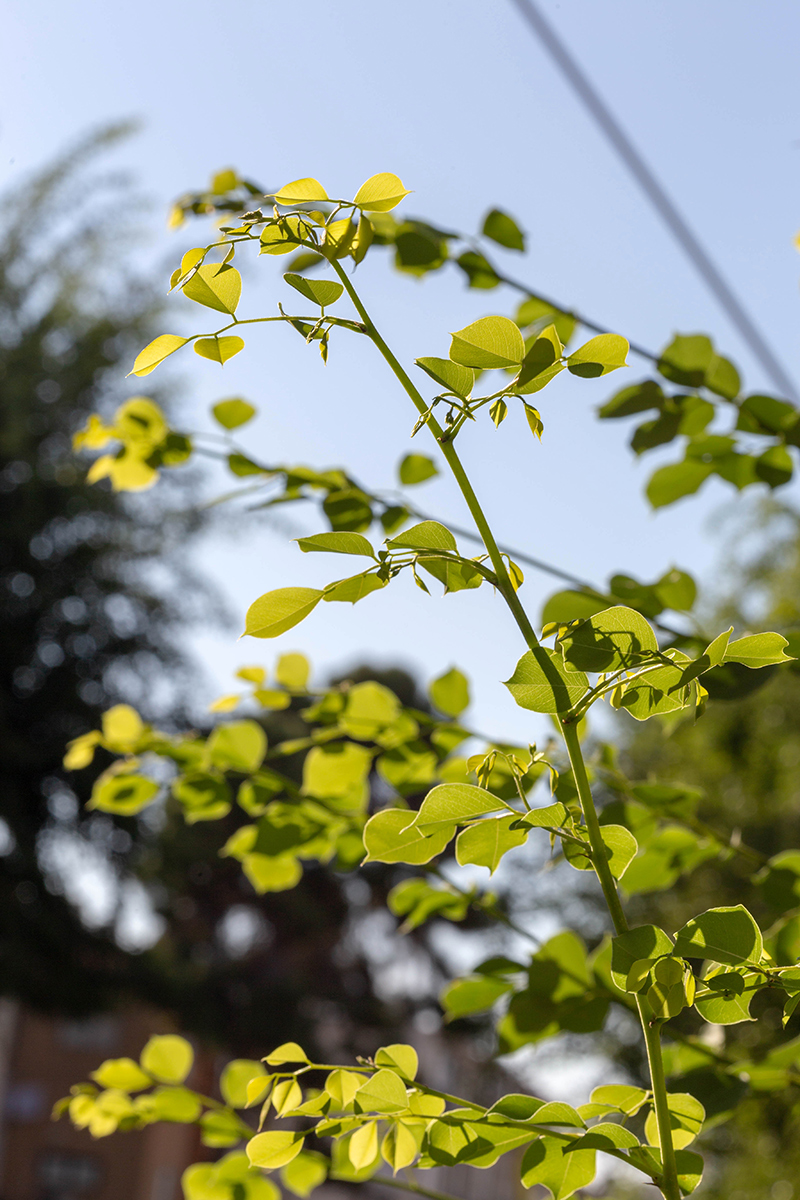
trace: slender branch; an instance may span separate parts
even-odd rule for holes
[[[615,881],[611,873],[605,844],[602,839],[601,830],[590,787],[579,739],[577,721],[561,725],[586,825],[592,852],[592,863],[603,891],[617,935],[627,931],[628,924],[622,908]]]
[[[646,998],[638,995],[637,1005],[646,1044],[663,1167],[663,1178],[661,1185],[665,1200],[681,1200],[681,1192],[678,1179],[676,1162],[661,1046],[661,1039],[659,1023],[653,1020],[652,1011]]]
[[[426,422],[437,442],[459,486],[486,548],[498,579],[498,586],[529,648],[535,649],[539,643],[530,621],[515,591],[506,566],[487,520],[452,442],[445,440],[444,431],[431,414]],[[386,361],[421,415],[428,414],[428,405],[376,328],[349,278],[337,260],[331,259],[331,264],[349,295],[366,328],[367,333]]]

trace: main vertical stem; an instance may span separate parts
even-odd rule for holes
[[[331,264],[347,292],[364,324],[366,333],[378,349],[421,415],[427,415],[427,422],[457,482],[489,555],[500,589],[529,648],[533,650],[539,646],[537,637],[512,584],[511,579],[488,522],[452,442],[445,439],[443,429],[428,411],[428,405],[375,326],[345,271],[337,260],[330,259]],[[601,885],[617,935],[628,930],[628,925],[610,869],[580,745],[577,722],[570,722],[562,727],[591,846],[593,865]],[[663,1163],[663,1193],[666,1200],[681,1200],[669,1114],[658,1026],[651,1023],[652,1017],[646,1000],[638,998],[639,1013],[646,1042]]]
[[[578,734],[578,723],[574,721],[562,725],[563,732],[592,851],[592,861],[607,903],[617,935],[627,932],[628,925],[610,868],[590,787]],[[659,1027],[654,1021],[646,998],[637,995],[637,1005],[646,1045],[663,1166],[662,1190],[666,1200],[680,1200],[681,1194],[678,1179],[661,1048]]]

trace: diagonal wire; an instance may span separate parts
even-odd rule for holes
[[[522,18],[546,49],[638,183],[769,377],[785,396],[797,402],[800,397],[794,383],[748,312],[663,187],[570,52],[532,0],[510,0]]]

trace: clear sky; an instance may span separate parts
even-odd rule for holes
[[[659,349],[675,332],[707,331],[738,362],[750,388],[772,389],[558,72],[507,0],[414,0],[391,6],[358,1],[213,5],[207,0],[142,0],[126,6],[91,0],[17,2],[4,9],[4,71],[0,84],[0,175],[8,186],[91,127],[115,118],[141,117],[143,132],[115,154],[152,196],[152,253],[176,258],[200,233],[167,235],[163,218],[171,199],[229,164],[273,187],[310,173],[336,194],[352,193],[374,171],[395,171],[414,192],[406,211],[472,231],[491,205],[511,210],[530,236],[527,259],[508,263],[536,287],[635,341]],[[544,10],[653,166],[798,379],[799,258],[791,243],[800,222],[799,7],[790,1],[708,0],[657,5],[628,0],[539,0]],[[676,562],[703,575],[715,554],[713,527],[738,500],[724,485],[711,484],[698,500],[652,515],[641,494],[655,457],[635,465],[621,423],[596,423],[591,411],[616,388],[642,374],[632,359],[632,370],[604,382],[560,378],[540,398],[547,433],[540,448],[515,417],[495,433],[485,420],[458,443],[501,539],[598,581],[621,568],[648,580]],[[179,367],[185,384],[185,425],[208,428],[208,405],[225,395],[244,394],[263,410],[251,434],[255,451],[269,460],[344,465],[375,488],[392,486],[396,462],[408,449],[414,412],[367,344],[335,342],[328,368],[293,335],[270,328],[248,338],[247,350],[223,370],[187,354]],[[428,599],[405,580],[357,606],[327,605],[276,643],[244,641],[208,630],[191,637],[209,673],[207,703],[241,661],[271,662],[277,649],[304,649],[324,674],[362,659],[408,663],[428,678],[459,662],[476,680],[475,722],[491,732],[529,738],[538,728],[496,681],[507,677],[523,647],[491,590]],[[448,332],[492,311],[509,312],[514,298],[504,291],[469,292],[448,272],[419,283],[392,275],[381,257],[359,275],[377,319],[404,358],[446,353]],[[262,591],[290,584],[320,585],[337,576],[336,563],[299,553],[282,530],[259,523],[205,543],[201,563],[225,590],[237,615]],[[280,260],[262,260],[246,273],[242,316],[275,310]],[[418,489],[420,507],[462,523],[466,518],[457,490],[443,477]],[[531,571],[522,594],[534,613],[553,586]],[[321,520],[298,512],[291,536],[320,531]],[[177,302],[172,330],[184,329],[189,301]]]

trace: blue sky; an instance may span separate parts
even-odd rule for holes
[[[133,171],[153,201],[149,255],[177,257],[198,234],[167,234],[163,217],[171,198],[229,164],[274,186],[311,173],[336,194],[347,194],[375,171],[395,171],[414,192],[406,211],[471,231],[493,204],[513,212],[530,237],[528,256],[508,264],[537,288],[639,342],[659,349],[677,331],[706,331],[739,363],[750,389],[772,389],[563,80],[507,0],[415,0],[396,6],[310,0],[301,6],[243,0],[232,7],[176,0],[113,7],[98,0],[42,1],[6,8],[4,73],[0,86],[0,177],[11,185],[93,125],[121,117],[141,117],[143,132],[116,152],[117,161]],[[798,327],[800,260],[791,242],[800,222],[800,87],[796,68],[800,9],[787,0],[759,8],[744,0],[646,5],[630,0],[540,0],[543,9],[669,189],[795,375],[800,378]],[[632,370],[607,382],[560,378],[540,398],[547,433],[540,448],[518,421],[469,429],[459,446],[501,539],[595,580],[623,568],[647,580],[676,562],[707,577],[716,554],[714,526],[741,501],[714,483],[697,499],[653,516],[641,496],[655,459],[634,463],[621,423],[596,423],[592,412],[614,389],[642,373],[632,359]],[[255,452],[270,460],[345,465],[375,488],[392,486],[396,462],[409,449],[413,412],[368,345],[335,342],[327,368],[294,336],[267,326],[224,371],[191,355],[180,362],[186,426],[209,428],[208,405],[226,395],[243,394],[262,410],[251,436]],[[529,738],[542,726],[514,706],[502,685],[523,647],[490,590],[426,599],[409,580],[357,606],[327,605],[276,643],[241,642],[220,631],[197,631],[191,642],[209,672],[207,703],[241,661],[269,662],[283,648],[308,651],[322,675],[357,661],[406,662],[429,678],[457,662],[475,678],[474,722],[494,733]],[[488,312],[511,310],[509,292],[468,292],[447,272],[421,283],[396,277],[378,256],[359,276],[375,316],[404,358],[446,353],[447,333]],[[317,556],[303,556],[286,538],[321,530],[321,520],[298,512],[287,531],[256,523],[204,544],[201,563],[226,591],[238,619],[255,596],[279,585],[325,583],[337,573]],[[271,311],[284,288],[274,260],[260,260],[244,277],[248,315]],[[466,519],[457,491],[444,476],[418,489],[419,505],[455,522]],[[534,613],[552,586],[531,571],[522,594]],[[185,328],[189,301],[177,301],[172,330]]]

